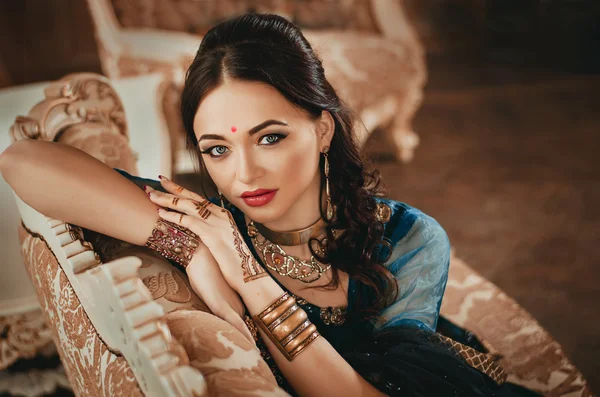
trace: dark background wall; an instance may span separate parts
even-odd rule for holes
[[[0,86],[24,84],[30,82],[57,79],[71,72],[87,71],[100,72],[100,66],[90,18],[85,0],[0,0]]]
[[[594,73],[600,71],[600,1],[596,0],[404,0],[406,11],[414,22],[431,57],[458,57],[464,62],[489,63],[500,65],[517,65],[559,71],[563,73]],[[74,71],[101,71],[85,0],[0,0],[0,86],[52,79]]]

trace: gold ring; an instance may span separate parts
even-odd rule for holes
[[[179,224],[182,224],[182,221],[184,214],[180,214],[179,220]]]
[[[179,202],[179,197],[174,197],[172,200],[172,204],[173,206],[177,206],[178,200]]]

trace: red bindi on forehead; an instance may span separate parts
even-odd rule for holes
[[[234,133],[237,131],[237,128],[234,126],[231,127],[231,132]]]

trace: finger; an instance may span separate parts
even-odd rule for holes
[[[145,185],[144,188],[145,191],[152,202],[162,207],[176,210],[180,210],[180,204],[181,198],[173,195],[169,193],[162,192],[152,188],[152,187]]]
[[[202,233],[199,233],[199,229],[197,224],[198,220],[186,214],[174,211],[168,211],[162,208],[159,208],[158,211],[159,216],[163,219],[186,228],[197,234],[202,239]]]
[[[187,200],[184,204],[185,210],[188,214],[192,214],[206,221],[214,212],[215,208],[211,202],[207,200],[202,201],[192,200]]]
[[[208,200],[201,198],[202,200],[188,199],[168,193],[160,192],[147,186],[146,190],[152,202],[162,207],[171,209],[206,220],[214,213],[215,205]]]
[[[199,201],[207,200],[198,194],[187,189],[165,177],[159,174],[159,178],[162,186],[169,192],[185,198],[191,199]]]

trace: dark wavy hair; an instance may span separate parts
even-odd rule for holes
[[[387,259],[382,250],[388,242],[383,240],[383,224],[375,218],[376,202],[372,196],[384,196],[379,171],[368,172],[355,141],[354,123],[357,118],[338,96],[325,76],[321,61],[297,26],[278,15],[251,13],[238,16],[219,23],[206,33],[187,72],[181,99],[181,114],[187,137],[186,145],[206,179],[206,169],[199,152],[197,138],[194,132],[193,121],[199,105],[203,98],[227,79],[262,82],[275,88],[294,106],[305,111],[315,121],[325,109],[330,112],[335,122],[335,128],[329,151],[331,198],[337,209],[334,221],[328,223],[325,242],[313,240],[309,242],[309,250],[321,263],[332,264],[333,280],[321,289],[335,289],[339,284],[338,269],[371,287],[374,294],[367,304],[359,304],[359,313],[366,318],[374,317],[397,297],[398,287],[391,273],[381,265]],[[324,159],[320,156],[321,196],[324,190]],[[322,257],[315,249],[315,245],[324,244],[326,254]],[[332,229],[346,230],[334,239]],[[320,208],[321,214],[325,218],[324,209]]]

